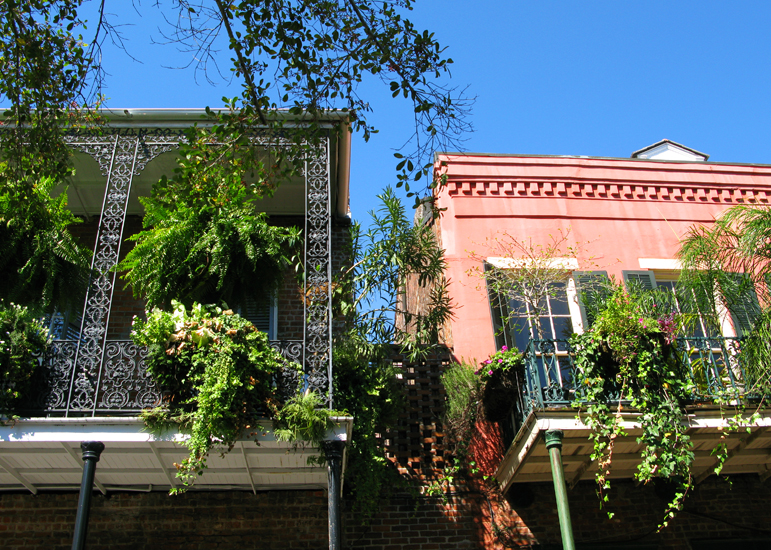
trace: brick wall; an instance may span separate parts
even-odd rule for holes
[[[87,547],[91,550],[109,550],[285,549],[327,549],[327,506],[324,491],[276,491],[255,494],[242,492],[192,493],[172,498],[164,493],[118,493],[105,497],[97,493],[93,496]],[[547,482],[517,487],[516,501],[514,505],[471,484],[446,499],[402,495],[383,501],[379,512],[368,525],[362,525],[350,511],[350,502],[344,503],[344,548],[373,550],[503,548],[561,548],[553,485]],[[683,510],[662,533],[656,533],[668,495],[652,486],[636,487],[632,481],[615,481],[612,496],[613,520],[599,508],[593,484],[585,481],[568,493],[577,548],[629,548],[640,547],[673,550],[698,548],[697,541],[771,541],[771,492],[753,476],[735,476],[731,485],[722,479],[710,478],[694,490]],[[0,494],[0,547],[8,550],[63,550],[71,548],[77,493],[52,494]]]

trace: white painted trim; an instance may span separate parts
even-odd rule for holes
[[[495,267],[502,269],[521,269],[531,267],[540,267],[548,269],[562,269],[570,271],[579,269],[579,264],[577,258],[545,258],[541,259],[523,258],[488,257],[486,261]]]
[[[93,440],[105,442],[147,443],[164,441],[168,442],[183,443],[190,435],[171,430],[158,434],[148,432],[143,421],[136,417],[110,418],[35,418],[16,421],[11,425],[0,425],[0,443],[29,442],[74,442],[79,443],[86,440]],[[273,433],[271,421],[266,419],[260,421],[248,431],[252,436],[244,437],[244,440],[257,440],[260,445],[266,445],[270,447],[291,448],[291,444],[277,442]],[[353,416],[335,416],[330,419],[334,424],[325,437],[331,440],[350,441],[353,424]]]
[[[581,335],[585,329],[583,325],[583,319],[579,302],[579,297],[574,277],[570,276],[567,280],[566,291],[566,296],[574,332]]]
[[[644,258],[638,258],[639,266],[641,269],[656,270],[682,271],[682,265],[680,261],[676,259],[645,258]]]

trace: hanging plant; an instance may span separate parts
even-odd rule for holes
[[[232,124],[222,124],[210,130],[194,128],[188,132],[188,144],[181,146],[178,165],[172,178],[163,177],[153,188],[152,196],[139,198],[146,210],[143,222],[144,230],[129,238],[137,243],[116,269],[127,273],[122,277],[131,285],[136,297],[145,299],[149,307],[169,308],[174,299],[190,307],[194,302],[242,304],[251,299],[265,303],[279,287],[300,243],[300,230],[294,227],[270,226],[267,214],[257,212],[257,201],[273,193],[278,175],[260,160],[260,151],[252,146],[245,129]]]
[[[28,406],[43,359],[44,354],[50,343],[48,332],[26,307],[11,304],[7,307],[0,305],[0,417],[13,419],[26,404]]]
[[[517,380],[522,374],[524,366],[522,353],[504,346],[483,362],[476,372],[482,385],[482,399],[485,415],[488,420],[497,422],[505,418],[515,404],[515,392],[517,385]]]
[[[0,300],[7,304],[11,302],[28,304],[39,310],[48,310],[56,308],[62,311],[78,303],[79,290],[84,290],[88,279],[89,262],[91,253],[77,242],[69,231],[71,225],[80,222],[67,207],[67,195],[66,188],[53,198],[51,193],[63,179],[49,177],[16,179],[17,175],[6,163],[0,162]]]
[[[578,399],[575,405],[585,409],[578,415],[591,430],[594,447],[592,458],[599,464],[596,479],[602,503],[608,501],[609,480],[615,441],[625,433],[621,423],[623,406],[639,411],[642,434],[636,440],[645,446],[636,476],[643,484],[657,478],[671,481],[675,487],[675,496],[669,504],[663,526],[676,514],[692,484],[690,469],[694,459],[693,446],[682,422],[685,404],[692,399],[695,388],[678,354],[674,339],[678,321],[676,313],[666,313],[655,316],[650,314],[636,294],[630,294],[619,286],[607,300],[588,332],[571,337],[571,347],[575,350],[576,380]]]
[[[256,420],[269,414],[274,415],[280,408],[277,380],[290,365],[271,347],[266,335],[255,328],[250,322],[229,310],[197,304],[188,309],[181,303],[173,301],[173,313],[155,309],[147,313],[147,321],[135,318],[132,337],[136,344],[148,346],[147,369],[166,397],[162,406],[143,412],[143,418],[151,429],[161,429],[170,425],[177,425],[191,436],[184,442],[191,454],[178,466],[177,476],[187,488],[206,467],[206,458],[215,447],[228,452],[244,432],[256,427]]]

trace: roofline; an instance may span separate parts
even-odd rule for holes
[[[206,122],[207,119],[214,120],[208,117],[206,108],[107,108],[95,110],[100,115],[108,119],[107,125],[111,126],[117,124],[140,125],[152,122],[181,122],[188,126],[191,122]],[[310,122],[315,120],[332,126],[347,122],[350,118],[348,111],[327,111],[314,116],[307,113],[293,114],[286,110],[273,110],[265,114],[269,120],[282,121],[292,123]],[[209,111],[216,114],[228,113],[228,108],[214,109],[210,108]],[[260,124],[254,127],[260,128]]]
[[[342,219],[350,217],[349,203],[350,199],[350,168],[351,148],[350,113],[342,110],[324,111],[315,116],[306,113],[296,114],[290,113],[288,109],[266,112],[267,119],[285,122],[285,127],[298,127],[315,120],[324,128],[339,128],[338,141],[337,174],[336,182],[330,182],[338,188],[338,203],[334,214]],[[194,123],[213,124],[216,119],[207,116],[207,108],[103,108],[94,111],[107,120],[106,126],[113,128],[151,127],[174,128],[188,128]],[[209,112],[216,114],[229,112],[227,108],[215,109],[209,108]],[[0,121],[4,118],[0,106]],[[264,127],[256,124],[254,128]]]
[[[97,109],[93,111],[108,120],[107,126],[115,127],[128,126],[141,126],[150,123],[161,123],[168,128],[177,125],[189,126],[193,122],[201,122],[206,123],[207,118],[213,122],[213,118],[207,116],[207,108],[126,108],[117,107]],[[270,120],[299,124],[315,120],[331,127],[349,121],[350,113],[342,110],[324,111],[315,116],[306,113],[296,114],[290,113],[288,109],[281,109],[268,111],[265,116]],[[228,112],[227,108],[209,108],[213,114],[223,114]],[[6,118],[1,114],[4,109],[0,106],[0,119]],[[256,128],[262,127],[257,124]]]
[[[506,158],[532,158],[555,159],[596,160],[602,160],[645,163],[674,164],[692,165],[701,166],[707,165],[761,167],[771,168],[771,163],[752,163],[730,162],[704,161],[671,160],[655,159],[646,159],[627,157],[613,157],[570,155],[548,155],[526,154],[508,154],[488,153],[466,152],[434,152],[434,163],[439,162],[439,157],[444,156]]]

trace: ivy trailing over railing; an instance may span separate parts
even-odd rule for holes
[[[277,398],[276,378],[290,365],[270,345],[266,334],[259,331],[247,320],[229,310],[197,304],[188,309],[175,300],[172,313],[156,309],[149,311],[147,321],[135,318],[132,338],[137,344],[148,346],[147,369],[166,397],[162,406],[144,412],[142,416],[150,429],[161,429],[175,424],[191,434],[185,443],[191,454],[178,466],[177,476],[187,488],[205,468],[207,455],[215,448],[230,450],[245,431],[256,427],[255,421],[268,413],[276,414],[281,405]]]
[[[619,437],[626,435],[622,423],[624,406],[636,410],[643,432],[637,441],[645,446],[636,476],[643,484],[659,478],[675,483],[675,495],[669,505],[661,527],[665,526],[680,508],[686,495],[692,486],[691,467],[694,460],[693,445],[684,425],[685,405],[693,396],[695,388],[679,357],[674,338],[678,315],[663,311],[658,316],[647,309],[638,295],[619,287],[609,296],[588,332],[571,337],[571,346],[574,350],[577,382],[577,406],[583,408],[578,417],[591,428],[594,447],[592,458],[598,465],[596,479],[601,503],[607,502],[614,445]]]

